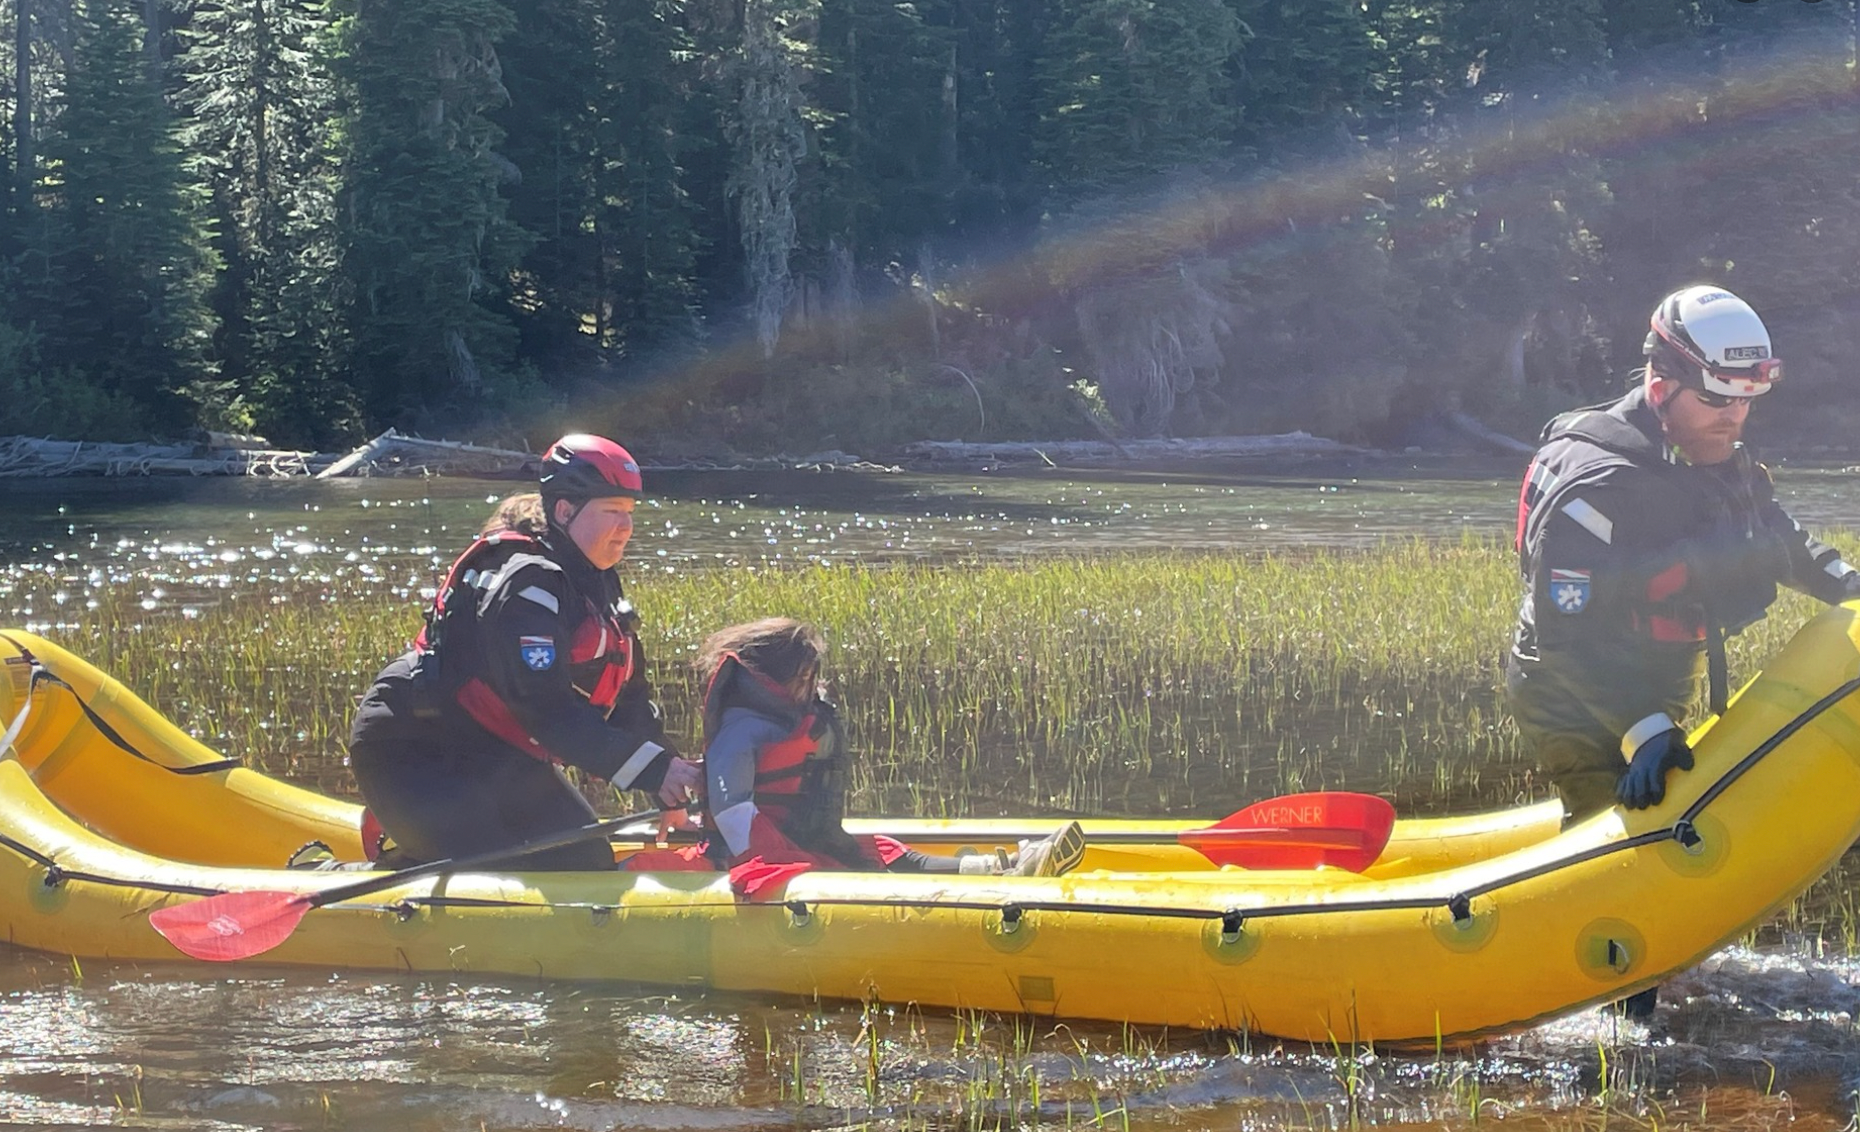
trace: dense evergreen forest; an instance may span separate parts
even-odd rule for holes
[[[1790,373],[1752,429],[1798,443],[1840,443],[1860,411],[1860,103],[1855,96],[1853,0],[1,0],[0,431],[98,439],[255,430],[282,444],[330,447],[383,425],[536,442],[568,423],[609,430],[650,453],[880,448],[910,438],[1200,435],[1294,429],[1385,442],[1444,409],[1527,433],[1546,412],[1619,389],[1658,295],[1688,281],[1715,280],[1744,294],[1768,319]]]

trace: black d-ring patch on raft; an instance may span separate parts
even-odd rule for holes
[[[30,666],[31,674],[28,690],[28,700],[32,689],[41,681],[70,692],[85,717],[104,738],[120,749],[136,758],[176,774],[185,776],[211,773],[238,767],[242,765],[239,759],[229,757],[210,762],[177,767],[160,762],[137,749],[126,740],[83,699],[70,684],[52,672],[25,647],[8,635],[0,633],[0,637],[17,650]]]

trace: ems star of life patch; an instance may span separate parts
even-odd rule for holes
[[[1586,606],[1590,597],[1591,572],[1587,570],[1551,569],[1549,593],[1558,610],[1566,614],[1580,613]]]
[[[544,636],[522,636],[519,642],[520,655],[530,670],[540,671],[552,668],[555,658],[555,644],[552,637]]]

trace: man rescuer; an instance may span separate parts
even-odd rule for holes
[[[1706,674],[1713,710],[1722,710],[1726,696],[1724,638],[1763,618],[1782,584],[1830,603],[1860,596],[1860,575],[1832,548],[1810,537],[1775,500],[1770,474],[1739,441],[1751,405],[1782,377],[1764,323],[1744,300],[1716,286],[1690,286],[1666,296],[1654,311],[1644,347],[1647,363],[1638,387],[1611,404],[1563,413],[1549,422],[1522,484],[1516,538],[1525,590],[1507,664],[1506,694],[1524,743],[1558,791],[1571,821],[1619,803],[1637,810],[1663,801],[1668,772],[1693,767],[1682,718]]]

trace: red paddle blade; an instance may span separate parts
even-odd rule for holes
[[[151,925],[180,951],[194,958],[211,961],[234,961],[262,954],[288,939],[312,904],[309,895],[277,891],[230,892],[187,903],[160,908],[149,915]]]
[[[1394,807],[1386,800],[1372,795],[1344,792],[1318,792],[1273,798],[1254,804],[1205,829],[1184,831],[1178,839],[1218,864],[1232,864],[1253,869],[1309,869],[1324,865],[1360,872],[1374,862],[1388,843],[1395,819]]]

